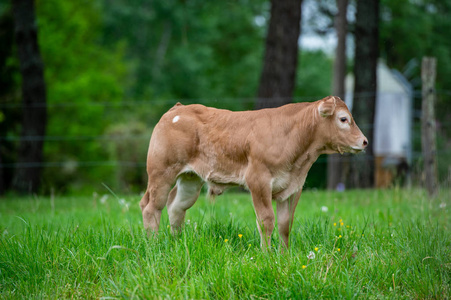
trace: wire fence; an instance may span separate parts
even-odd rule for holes
[[[110,134],[103,132],[94,132],[88,135],[84,134],[52,135],[39,136],[39,135],[22,136],[18,134],[11,134],[0,136],[0,144],[7,143],[18,145],[22,141],[42,141],[48,147],[58,148],[59,144],[65,149],[60,151],[65,153],[56,159],[50,155],[45,155],[45,161],[37,162],[6,161],[0,157],[0,169],[9,170],[10,175],[13,169],[20,168],[71,169],[86,169],[86,170],[102,168],[113,169],[134,169],[140,173],[145,173],[146,155],[147,146],[151,135],[151,128],[156,124],[159,116],[176,103],[180,102],[184,104],[198,103],[219,108],[229,108],[234,107],[252,109],[255,104],[256,98],[246,98],[238,99],[199,99],[140,101],[126,101],[114,103],[106,102],[89,102],[77,103],[71,102],[49,103],[44,106],[50,111],[49,117],[63,109],[70,109],[100,108],[106,110],[105,114],[111,113],[117,117],[111,124],[117,121],[125,124],[130,121],[130,116],[135,112],[141,116],[152,113],[158,117],[149,120],[145,120],[145,125],[149,128],[147,132],[116,134]],[[127,156],[119,153],[104,156],[107,151],[100,151],[91,157],[79,159],[77,152],[86,145],[100,149],[126,147],[130,142],[134,148],[140,145],[141,150],[134,149],[133,158],[129,160]],[[3,102],[0,106],[0,112],[6,114],[13,111],[18,115],[23,107],[21,103]],[[412,123],[411,130],[414,134],[412,139],[419,140],[419,122],[420,112],[414,110],[413,116],[417,121]],[[289,98],[295,102],[314,101],[323,97],[305,97]],[[422,154],[418,147],[413,149],[412,160],[416,161],[421,160]],[[450,157],[449,150],[445,147],[437,151],[438,157]],[[327,162],[327,157],[321,155],[315,164],[324,166]],[[364,132],[373,129],[373,124],[358,124]],[[442,90],[436,92],[446,96],[451,96],[451,91]],[[374,159],[366,156],[356,156],[353,160],[361,160]],[[439,125],[447,127],[451,126],[451,121],[446,120]],[[130,114],[123,118],[119,117],[124,110],[128,110]],[[414,97],[422,96],[420,91],[414,91]],[[351,160],[350,156],[344,156],[343,160]],[[42,108],[44,105],[35,105],[36,108]]]
[[[51,103],[40,103],[30,104],[26,107],[36,108],[40,108],[44,107],[49,108],[62,108],[85,107],[93,107],[120,108],[155,105],[173,105],[178,102],[185,104],[191,104],[195,103],[204,104],[210,104],[215,103],[218,108],[226,107],[230,105],[236,106],[236,103],[251,104],[253,107],[257,100],[269,101],[273,101],[273,98],[258,98],[254,97],[240,98],[220,98],[210,97],[212,98],[192,99],[162,99],[142,100],[111,102],[86,102],[62,101]],[[280,97],[277,99],[289,102],[312,102],[324,98],[324,95],[311,96],[289,97]],[[15,108],[23,108],[23,103],[12,100],[3,100],[0,104],[0,109]],[[440,89],[436,89],[435,94],[439,96],[451,96],[451,90]],[[373,92],[363,92],[355,95],[355,98],[362,98],[375,95]],[[422,90],[414,90],[411,95],[415,98],[421,98],[422,94]]]

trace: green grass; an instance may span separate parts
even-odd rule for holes
[[[107,298],[170,298],[219,299],[229,298],[316,299],[332,298],[359,299],[447,299],[451,297],[451,237],[450,192],[445,190],[438,199],[428,200],[423,191],[394,189],[383,191],[353,191],[342,193],[305,191],[298,206],[289,250],[282,253],[277,233],[273,234],[273,249],[265,254],[260,249],[253,208],[248,194],[227,194],[217,198],[214,204],[202,197],[187,213],[186,226],[181,234],[172,237],[168,225],[167,213],[163,213],[160,233],[156,238],[148,239],[142,227],[138,196],[124,197],[130,206],[111,195],[104,201],[101,196],[64,196],[53,199],[43,197],[19,198],[10,196],[0,200],[0,298]],[[314,258],[307,258],[312,250],[315,254]],[[327,213],[321,210],[322,205],[328,207]]]

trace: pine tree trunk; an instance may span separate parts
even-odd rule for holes
[[[42,137],[45,135],[47,118],[46,105],[46,88],[44,79],[43,66],[39,50],[37,35],[37,26],[35,18],[34,0],[12,0],[15,26],[15,35],[22,79],[23,114],[22,131],[22,138],[19,146],[18,163],[13,182],[14,189],[21,193],[30,192],[36,192],[40,184],[43,155],[43,141]]]
[[[364,155],[359,155],[353,156],[351,176],[351,185],[355,187],[366,188],[374,187],[374,162],[373,147],[374,143],[373,134],[373,129],[377,88],[377,64],[379,53],[378,39],[379,35],[379,0],[367,0],[365,1],[357,1],[357,7],[355,31],[355,44],[356,44],[354,64],[354,76],[355,80],[354,87],[353,116],[356,122],[368,139],[369,145]]]
[[[333,82],[332,93],[334,96],[338,96],[343,100],[345,96],[346,57],[346,48],[347,22],[347,10],[348,0],[337,0],[338,13],[335,17],[335,28],[337,36],[337,45],[335,53],[335,57],[333,75]],[[330,190],[336,189],[340,183],[344,183],[345,179],[345,162],[339,154],[328,155],[327,176],[327,188]]]
[[[256,108],[275,107],[291,102],[295,84],[296,72],[298,57],[298,41],[300,34],[301,8],[302,0],[271,0],[271,17],[267,35],[263,69],[260,80]]]

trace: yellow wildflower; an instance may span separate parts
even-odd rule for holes
[[[305,269],[307,267],[304,265],[303,264],[302,269]]]
[[[342,250],[339,248],[337,248],[337,251],[340,252]]]
[[[342,235],[339,235],[339,238],[342,238]]]
[[[336,223],[335,223],[332,225],[336,226]]]
[[[228,239],[226,239],[223,241],[227,243],[228,241]]]
[[[243,235],[242,234],[238,234],[238,237],[241,239]]]
[[[319,250],[318,247],[315,247],[314,250],[317,251]]]

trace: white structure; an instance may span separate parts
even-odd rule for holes
[[[402,162],[406,162],[410,164],[412,155],[411,137],[412,119],[412,87],[407,81],[398,71],[389,69],[385,63],[379,61],[377,71],[377,92],[374,131],[374,141],[368,141],[373,144],[373,149],[376,160],[376,172],[380,172],[380,168],[386,169],[397,166]],[[346,95],[345,100],[349,108],[352,109],[353,102],[354,76],[351,74],[346,77]],[[377,173],[376,174],[376,186],[386,186],[389,184],[378,184]],[[391,181],[391,178],[384,181]]]

